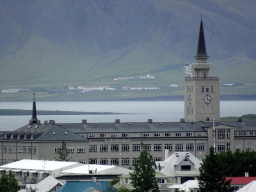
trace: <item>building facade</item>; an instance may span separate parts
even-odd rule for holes
[[[133,163],[139,156],[141,149],[141,143],[145,144],[155,161],[161,161],[176,152],[189,152],[199,159],[203,159],[208,152],[209,146],[215,146],[217,152],[239,149],[242,150],[256,150],[256,122],[245,122],[241,119],[237,122],[219,122],[219,86],[218,78],[209,76],[209,72],[211,65],[207,63],[207,56],[206,52],[203,29],[203,25],[201,21],[196,59],[196,63],[192,65],[194,72],[193,77],[186,77],[185,84],[184,118],[179,122],[154,122],[152,118],[145,122],[120,122],[120,119],[116,119],[114,123],[88,123],[85,119],[80,123],[57,123],[53,120],[41,122],[37,119],[36,112],[36,104],[34,99],[32,117],[28,124],[14,131],[5,133],[0,139],[0,164],[4,164],[23,159],[37,159],[54,160],[58,155],[58,151],[62,145],[62,141],[66,142],[71,161],[75,161],[87,164],[118,165],[126,168],[131,167]]]

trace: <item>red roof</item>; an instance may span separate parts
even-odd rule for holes
[[[232,184],[247,184],[254,180],[256,180],[256,177],[226,177],[226,180],[232,180],[231,183]]]

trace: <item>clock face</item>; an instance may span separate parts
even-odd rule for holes
[[[206,104],[209,104],[210,103],[212,99],[210,95],[207,94],[203,99]]]
[[[191,105],[192,101],[192,96],[190,94],[188,97],[188,101]]]

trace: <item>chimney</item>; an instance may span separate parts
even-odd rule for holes
[[[53,124],[55,124],[55,121],[53,120],[49,120],[49,124],[55,125]]]
[[[115,123],[118,124],[120,123],[120,119],[115,119]]]
[[[148,123],[152,123],[154,121],[152,119],[148,119]]]
[[[185,123],[185,119],[183,118],[181,118],[180,121],[181,123]]]
[[[245,172],[245,177],[249,177],[249,172]]]
[[[82,122],[82,124],[87,124],[87,120],[85,119],[83,119]]]

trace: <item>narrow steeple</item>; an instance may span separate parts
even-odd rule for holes
[[[35,97],[35,93],[33,93],[34,97],[33,105],[32,110],[32,117],[30,121],[29,120],[29,124],[37,124],[39,122],[37,118],[36,106]]]
[[[205,42],[204,33],[203,26],[202,17],[201,15],[201,20],[199,34],[198,42],[197,53],[195,56],[196,60],[198,58],[208,58],[208,56],[206,50]]]

